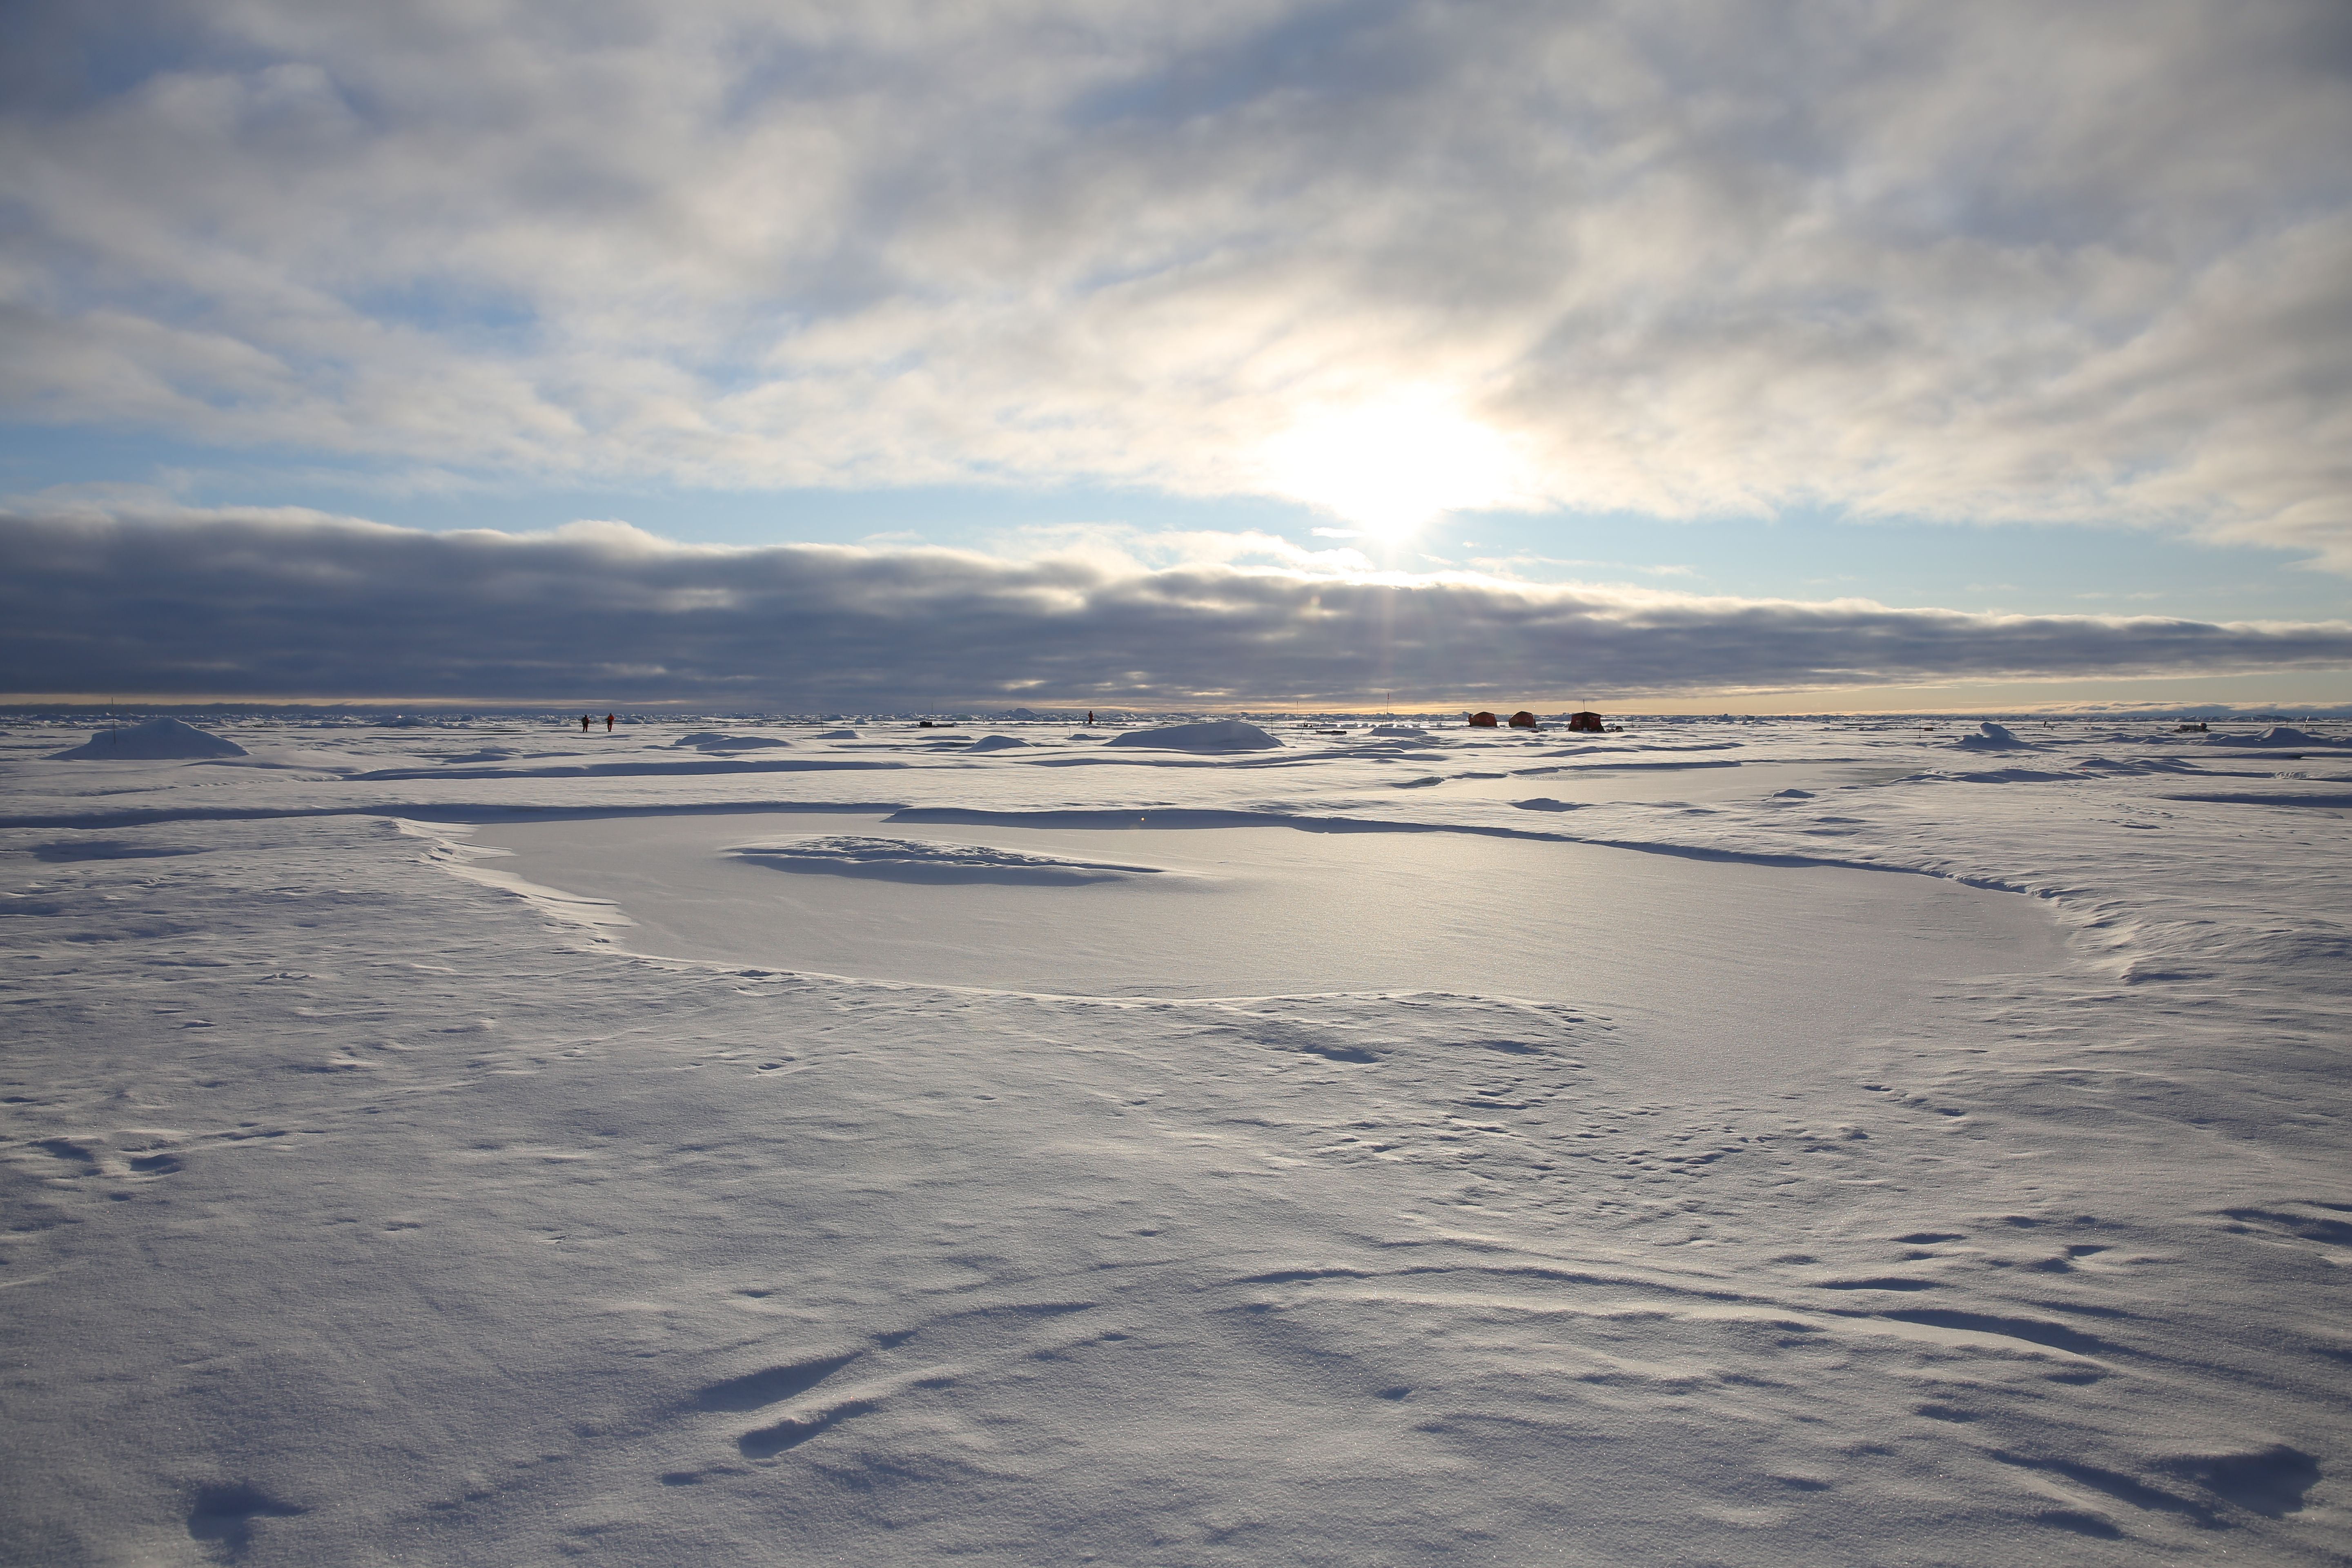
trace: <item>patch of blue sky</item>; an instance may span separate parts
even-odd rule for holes
[[[835,38],[822,43],[781,37],[766,28],[755,26],[740,29],[729,52],[736,65],[717,102],[712,121],[719,127],[737,131],[753,122],[778,100],[796,104],[849,97],[876,89],[894,68],[886,56]]]
[[[445,279],[415,278],[395,288],[373,289],[350,294],[344,302],[367,318],[474,346],[520,352],[536,347],[542,321],[537,310],[521,297]]]
[[[57,5],[11,8],[12,48],[0,51],[0,61],[15,60],[16,69],[0,63],[0,83],[8,87],[10,100],[20,106],[109,97],[126,92],[166,71],[184,71],[215,53],[201,24],[168,12],[136,13],[127,8]]]
[[[1386,32],[1412,9],[1403,0],[1351,0],[1276,17],[1256,31],[1243,32],[1186,53],[1152,57],[1151,67],[1076,96],[1060,118],[1076,132],[1097,132],[1127,124],[1158,128],[1209,119],[1280,90],[1326,97],[1371,98],[1426,79],[1439,68],[1423,49],[1408,46],[1427,41]]]

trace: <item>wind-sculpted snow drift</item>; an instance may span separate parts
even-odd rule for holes
[[[11,1005],[0,1073],[0,1354],[9,1367],[0,1559],[30,1563],[800,1564],[876,1563],[1901,1564],[2342,1563],[2352,1527],[2340,1297],[2352,1237],[2344,1029],[2352,768],[2324,725],[2267,750],[2150,724],[2037,724],[2028,755],[1979,757],[1915,726],[1810,721],[1642,723],[1583,749],[1418,721],[1419,737],[1268,719],[1269,747],[1231,753],[1104,744],[1062,720],[994,721],[1018,749],[862,715],[841,733],[733,712],[602,733],[510,718],[409,726],[236,720],[253,756],[79,765],[47,760],[87,735],[37,721],[0,729],[0,892]],[[726,725],[793,742],[740,762],[675,742]]]
[[[787,740],[776,737],[733,735],[714,731],[700,731],[679,738],[672,743],[674,748],[682,749],[689,748],[708,752],[727,752],[764,749],[788,746],[792,743]]]
[[[2032,750],[2032,744],[2019,740],[2013,732],[2004,726],[1991,721],[1980,723],[1978,733],[1961,737],[1956,743],[1959,749],[1986,752],[2001,752]]]
[[[2210,736],[2211,741],[2220,744],[2237,744],[2265,748],[2347,749],[2348,741],[2343,735],[2319,736],[2292,726],[2273,726],[2258,736],[2242,737],[2223,734]]]
[[[81,745],[50,753],[51,760],[170,760],[218,757],[242,757],[248,754],[244,747],[175,719],[161,717],[131,727],[100,731]]]
[[[1259,727],[1238,721],[1221,721],[1192,724],[1169,726],[1119,733],[1108,743],[1112,746],[1213,752],[1267,750],[1280,747],[1282,742]]]
[[[848,836],[830,836],[774,846],[740,845],[730,851],[735,857],[782,870],[927,883],[1014,883],[1058,885],[1113,880],[1156,874],[1160,868],[1075,860],[992,848]]]

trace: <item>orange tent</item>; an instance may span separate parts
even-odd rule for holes
[[[1535,729],[1539,727],[1536,717],[1531,711],[1521,710],[1513,714],[1508,721],[1509,726],[1514,728]]]
[[[1572,731],[1601,732],[1604,728],[1601,714],[1591,711],[1580,711],[1571,714],[1567,727]]]
[[[1492,712],[1484,710],[1469,714],[1467,722],[1472,727],[1496,727],[1497,723],[1496,716]]]

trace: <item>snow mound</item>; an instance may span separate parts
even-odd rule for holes
[[[2030,743],[2018,740],[2013,733],[2004,726],[1990,721],[1980,723],[1979,734],[1962,737],[1956,744],[1961,749],[1982,752],[2001,752],[2033,749]]]
[[[815,738],[821,740],[855,740],[860,738],[859,731],[854,729],[844,728],[826,731],[818,734]]]
[[[2077,775],[2029,767],[2011,766],[1982,771],[1954,772],[1944,776],[1958,782],[1982,784],[2005,784],[2067,782]]]
[[[1386,724],[1373,727],[1369,733],[1378,736],[1410,737],[1423,737],[1429,732],[1425,730],[1412,726]]]
[[[1111,746],[1130,746],[1205,752],[1251,751],[1279,748],[1282,742],[1262,729],[1241,721],[1222,721],[1159,728],[1119,734],[1107,743]]]
[[[2315,735],[2296,728],[2285,726],[2273,726],[2256,738],[2226,737],[2232,743],[2269,747],[2315,748],[2342,746],[2347,743],[2339,739]]]
[[[1001,734],[991,734],[971,743],[965,750],[972,752],[993,752],[1014,748],[1024,748],[1031,744],[1027,741]]]
[[[690,748],[706,752],[746,750],[772,747],[788,746],[791,742],[782,739],[753,736],[730,735],[720,732],[705,731],[691,734],[673,742],[673,749]]]
[[[1067,885],[1129,879],[1160,871],[1155,867],[1079,861],[984,847],[851,836],[830,836],[771,846],[740,845],[730,851],[736,857],[781,870],[921,883],[999,883],[1037,885]]]
[[[51,753],[52,760],[152,760],[247,756],[245,747],[172,718],[158,718],[131,727],[100,732],[80,746]]]

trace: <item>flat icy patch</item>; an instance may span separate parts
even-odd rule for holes
[[[994,883],[1049,886],[1121,880],[1156,874],[1160,868],[1070,859],[982,847],[848,836],[831,836],[772,846],[737,846],[730,852],[740,858],[782,870],[917,883]]]
[[[477,842],[514,850],[500,869],[628,916],[630,950],[669,957],[909,982],[1062,994],[1155,996],[1434,992],[1575,1002],[1609,1010],[1655,1047],[1654,1065],[1720,1075],[1780,1073],[1839,1039],[1900,1018],[1955,976],[2044,969],[2063,954],[2042,902],[1927,877],[1832,867],[1713,861],[1519,838],[1378,829],[1310,832],[1282,825],[1215,826],[1220,817],[1014,816],[972,826],[906,812],[864,835],[787,837],[811,816],[669,816],[482,824]],[[781,882],[766,868],[828,874]]]

